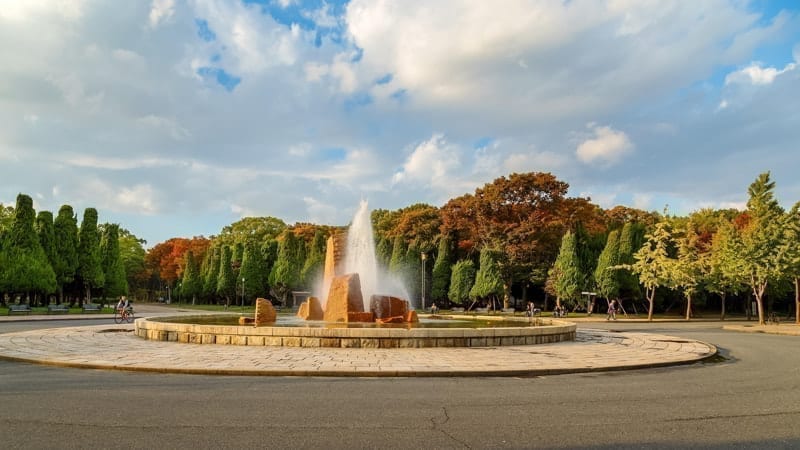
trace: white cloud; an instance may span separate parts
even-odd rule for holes
[[[147,127],[165,132],[173,139],[177,141],[185,140],[191,137],[191,133],[185,128],[179,125],[175,119],[151,114],[146,116],[138,118],[137,122]]]
[[[587,164],[594,163],[599,163],[605,165],[610,165],[618,162],[624,156],[630,153],[634,147],[627,134],[621,131],[615,130],[608,126],[598,126],[591,123],[587,125],[592,131],[593,137],[586,139],[578,145],[576,152],[578,159]]]
[[[637,193],[633,195],[633,207],[639,209],[646,210],[650,210],[653,199],[653,195],[646,193]]]
[[[55,15],[71,21],[78,19],[82,16],[84,8],[85,0],[27,0],[23,1],[13,0],[5,0],[0,3],[0,19],[4,19],[16,21],[24,21],[47,15]]]
[[[149,26],[152,28],[156,28],[160,25],[169,21],[173,16],[175,12],[175,0],[152,0],[149,16]]]
[[[310,219],[308,220],[315,223],[328,224],[335,222],[337,215],[337,207],[325,201],[322,201],[310,196],[307,196],[302,198],[306,206],[306,216]]]
[[[459,167],[459,153],[456,146],[448,143],[443,134],[435,134],[430,139],[419,144],[412,152],[403,166],[402,170],[394,175],[394,183],[407,182],[411,183],[420,182],[428,185],[445,186],[449,184],[450,172]]]
[[[754,85],[765,85],[773,83],[777,77],[796,68],[796,63],[788,63],[783,69],[779,70],[773,67],[768,67],[764,68],[760,62],[753,62],[748,66],[737,71],[731,73],[726,76],[725,81],[726,85],[737,83],[748,83]]]

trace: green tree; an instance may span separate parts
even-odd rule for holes
[[[703,247],[695,231],[693,224],[690,220],[681,236],[676,238],[677,248],[677,259],[671,266],[672,285],[683,293],[687,301],[685,316],[686,320],[690,320],[692,313],[692,296],[699,291],[705,281],[708,270],[708,254]]]
[[[594,276],[599,296],[606,299],[609,302],[614,299],[618,299],[620,290],[619,272],[616,267],[620,265],[619,238],[619,230],[612,230],[609,234],[604,248],[599,257]]]
[[[225,305],[227,308],[235,297],[236,281],[231,263],[232,261],[232,251],[231,247],[226,245],[221,247],[221,253],[219,265],[219,272],[217,279],[216,294],[225,300]]]
[[[325,260],[326,244],[326,236],[322,230],[317,230],[309,248],[307,256],[301,272],[301,276],[302,284],[308,288],[312,287],[314,283],[321,279]]]
[[[459,304],[464,304],[470,297],[470,292],[474,284],[476,270],[474,264],[471,260],[460,260],[453,266],[448,295],[450,301]]]
[[[244,297],[248,303],[260,296],[266,296],[268,283],[267,282],[268,273],[266,270],[264,260],[260,252],[254,243],[250,243],[245,245],[240,273],[240,279],[244,278]]]
[[[126,229],[120,228],[119,235],[119,246],[120,260],[125,274],[128,287],[128,292],[138,296],[138,292],[147,288],[147,283],[149,279],[149,274],[146,268],[145,261],[146,252],[144,248],[146,241],[137,237]]]
[[[55,257],[55,263],[53,267],[56,277],[59,296],[59,303],[64,302],[64,288],[75,280],[77,274],[78,262],[78,233],[77,218],[71,206],[63,204],[60,208],[57,216],[54,221]]]
[[[634,254],[638,249],[642,247],[645,229],[642,224],[635,222],[626,222],[623,226],[619,236],[618,255],[619,264],[629,265],[634,263]],[[619,282],[619,295],[620,299],[626,298],[637,299],[641,298],[641,293],[636,276],[629,271],[622,270],[617,272],[617,278]]]
[[[743,268],[756,301],[759,320],[760,325],[765,323],[763,299],[769,284],[779,281],[784,274],[790,264],[785,248],[787,237],[784,214],[773,194],[775,186],[774,182],[770,180],[770,173],[766,172],[759,175],[748,189],[749,198],[747,204],[747,213],[749,217],[749,221],[741,233]]]
[[[498,295],[503,295],[504,289],[503,282],[497,262],[497,251],[485,247],[480,251],[479,266],[475,279],[475,283],[470,291],[470,298],[474,299],[481,298],[489,298],[493,308]]]
[[[413,298],[423,298],[423,294],[421,290],[422,276],[423,276],[422,271],[421,252],[418,246],[414,243],[408,246],[404,260],[403,267],[403,278],[409,291],[409,295]]]
[[[226,245],[232,246],[238,243],[242,244],[251,243],[258,245],[271,239],[275,239],[287,229],[287,225],[282,220],[272,217],[246,217],[230,225],[225,226],[215,240],[218,246]]]
[[[0,261],[0,290],[13,293],[24,293],[29,295],[33,293],[49,294],[56,291],[56,281],[55,274],[40,243],[34,227],[35,213],[31,197],[24,194],[18,194],[12,225],[5,236],[2,251],[3,255]]]
[[[203,265],[204,272],[203,277],[203,282],[202,295],[210,299],[216,299],[217,288],[220,269],[221,250],[219,246],[213,246],[206,254],[206,258]],[[216,300],[213,301],[216,305]]]
[[[376,258],[379,266],[383,268],[388,269],[391,260],[392,252],[392,242],[389,238],[381,237],[376,247]]]
[[[403,236],[396,236],[394,239],[391,257],[388,269],[389,273],[399,277],[404,277],[406,269],[405,264],[406,260],[407,248]]]
[[[102,259],[102,267],[104,275],[104,283],[103,290],[105,298],[114,298],[128,293],[128,286],[124,266],[121,257],[119,237],[119,230],[120,228],[118,224],[106,224],[104,227],[100,245],[100,251]]]
[[[645,289],[645,294],[649,304],[648,313],[648,320],[652,321],[656,288],[663,286],[672,287],[671,267],[674,261],[669,255],[673,244],[670,227],[666,220],[662,220],[655,225],[653,232],[645,236],[645,243],[634,255],[634,262],[631,266],[624,265],[638,276],[640,282]]]
[[[269,281],[271,287],[281,299],[281,300],[286,305],[288,293],[292,290],[298,288],[300,283],[300,272],[302,267],[301,254],[301,244],[292,231],[287,231],[282,234],[282,239],[279,244],[278,256],[270,274]]]
[[[708,271],[706,279],[706,289],[710,292],[720,295],[721,301],[721,311],[720,316],[721,320],[725,320],[726,314],[726,298],[728,293],[737,294],[744,289],[743,268],[739,257],[741,245],[733,225],[727,220],[722,219],[712,240]]]
[[[105,282],[101,263],[100,244],[100,237],[97,225],[98,223],[98,214],[96,208],[86,208],[84,214],[78,234],[78,264],[77,275],[85,291],[85,301],[91,303],[92,297],[92,288],[102,288]]]
[[[40,211],[37,215],[35,227],[39,241],[52,268],[56,261],[56,251],[54,227],[54,220],[52,212],[48,211]]]
[[[788,214],[786,220],[786,230],[787,234],[786,245],[786,253],[788,260],[788,271],[794,285],[795,291],[795,301],[796,323],[800,325],[800,202],[797,202],[792,208]]]
[[[202,279],[200,275],[200,271],[193,250],[188,250],[185,255],[184,270],[182,274],[181,285],[181,291],[180,295],[191,299],[191,303],[195,304],[198,296],[202,293]]]
[[[554,287],[557,297],[557,304],[564,301],[569,305],[575,305],[579,298],[583,281],[585,277],[580,271],[579,262],[577,256],[576,236],[571,231],[567,231],[562,238],[562,241],[559,253],[554,263],[554,269],[553,273],[558,275],[554,281]]]
[[[434,301],[444,301],[448,296],[448,292],[451,275],[452,264],[450,252],[450,241],[447,237],[442,236],[439,242],[437,254],[432,273],[431,290],[431,299]]]

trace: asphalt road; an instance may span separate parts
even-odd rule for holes
[[[800,448],[800,337],[744,334],[721,330],[718,323],[621,324],[593,323],[584,327],[644,330],[704,340],[718,346],[725,360],[671,368],[527,378],[402,378],[392,379],[228,377],[120,372],[58,368],[0,361],[0,447],[5,448],[364,448],[689,448]],[[47,323],[0,323],[0,332],[18,331],[29,327],[81,325],[74,321]]]

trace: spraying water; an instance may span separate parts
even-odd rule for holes
[[[348,230],[345,254],[345,273],[358,273],[360,279],[365,311],[369,310],[370,297],[376,294],[393,296],[405,299],[409,298],[408,294],[401,281],[391,276],[380,268],[377,262],[371,219],[367,200],[362,200],[358,209]]]

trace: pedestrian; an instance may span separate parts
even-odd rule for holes
[[[534,312],[534,306],[532,301],[528,301],[526,311],[525,313],[527,317],[532,317]]]
[[[616,320],[616,300],[611,300],[608,307],[607,317],[606,320]]]

